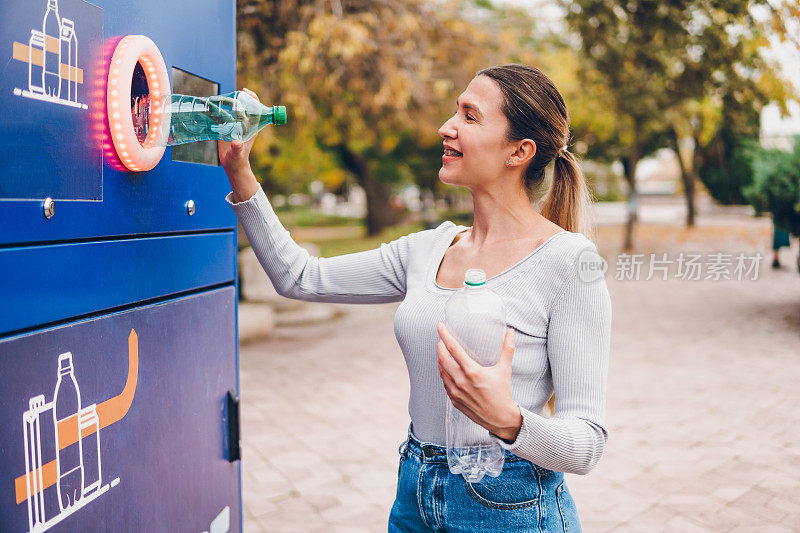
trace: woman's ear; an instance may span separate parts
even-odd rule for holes
[[[508,160],[510,164],[507,166],[514,166],[523,165],[532,160],[535,156],[537,148],[535,142],[530,139],[525,139],[520,141],[517,147]]]

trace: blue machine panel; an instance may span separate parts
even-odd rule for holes
[[[0,524],[3,531],[45,530],[57,525],[57,531],[209,531],[212,520],[223,531],[240,531],[239,480],[240,463],[227,461],[226,391],[237,388],[237,361],[231,356],[235,342],[235,288],[230,287],[0,341],[0,424],[4,429],[0,434]]]
[[[65,140],[55,138],[78,137],[76,133],[95,126],[92,121],[105,112],[105,95],[87,100],[88,110],[74,110],[64,105],[45,104],[53,108],[63,108],[63,113],[79,111],[80,125],[62,118],[53,118],[47,131],[52,141],[42,138],[16,140],[21,148],[9,151],[0,168],[0,182],[19,188],[29,177],[26,169],[51,166],[54,173],[46,177],[51,187],[27,190],[26,200],[8,199],[19,196],[0,189],[0,243],[10,244],[138,234],[230,229],[236,226],[235,216],[223,198],[230,188],[222,167],[174,161],[169,146],[158,165],[150,171],[137,173],[120,171],[104,163],[102,169],[102,201],[59,201],[58,186],[75,181],[67,168],[57,163],[58,157],[42,149]],[[92,2],[102,11],[103,45],[78,42],[79,56],[88,58],[105,57],[118,39],[126,35],[141,34],[148,36],[158,47],[170,72],[175,67],[218,84],[221,93],[235,91],[235,2],[214,0],[171,0],[168,4],[154,0],[99,0]],[[13,88],[19,88],[18,72],[12,76],[10,69],[26,71],[26,63],[12,59],[14,42],[28,42],[37,17],[41,26],[48,0],[20,1],[13,16],[1,17],[5,22],[0,23],[0,48],[6,55],[1,64],[2,80],[0,102],[29,100],[13,94]],[[17,117],[26,124],[14,126],[38,131],[43,114]],[[42,201],[47,195],[56,199],[56,215],[48,220],[43,216]],[[83,0],[58,0],[60,12],[65,18]],[[93,146],[70,157],[91,159],[97,147]],[[198,208],[193,216],[188,216],[185,204],[192,199]],[[90,166],[80,181],[90,183],[96,181]],[[5,129],[9,118],[2,116],[0,123]]]
[[[233,282],[235,277],[235,248],[231,231],[207,234],[159,237],[39,246],[25,246],[0,249],[0,296],[0,337],[9,332],[83,315],[198,288]]]
[[[103,13],[101,9],[83,0],[60,0],[55,9],[45,1],[3,0],[3,10],[6,16],[0,17],[0,35],[4,40],[2,49],[13,57],[2,57],[4,66],[0,78],[0,123],[4,126],[0,141],[0,166],[4,174],[0,182],[0,198],[33,199],[49,196],[59,200],[102,200],[102,156],[98,138],[98,119],[92,117],[88,105],[102,75],[96,67],[100,60],[103,40]]]

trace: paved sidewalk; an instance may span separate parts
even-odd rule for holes
[[[800,277],[794,268],[772,271],[766,255],[757,281],[616,281],[611,271],[607,277],[613,304],[612,348],[608,388],[607,421],[610,433],[607,449],[598,466],[586,476],[567,475],[567,483],[576,501],[585,532],[800,532]],[[393,333],[394,304],[372,306],[347,306],[348,314],[338,321],[309,328],[279,328],[277,338],[241,348],[245,531],[296,532],[384,532],[396,489],[398,449],[407,432],[408,375]],[[784,250],[786,260],[797,253]]]

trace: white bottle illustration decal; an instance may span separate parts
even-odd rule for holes
[[[71,351],[59,356],[58,378],[55,389],[53,415],[55,426],[56,443],[59,443],[59,424],[62,430],[68,429],[78,436],[77,442],[57,451],[56,457],[57,463],[57,490],[59,502],[59,506],[62,511],[74,505],[82,497],[83,487],[82,440],[80,436],[79,414],[81,410],[80,392],[74,375]]]
[[[61,55],[60,39],[61,37],[61,23],[59,18],[57,0],[48,0],[48,5],[43,22],[43,31],[45,42],[44,58],[43,83],[45,94],[59,99],[60,94],[61,76],[60,78]],[[55,45],[51,45],[52,41]]]
[[[27,98],[88,110],[88,104],[80,102],[78,98],[78,86],[84,83],[84,70],[79,66],[78,49],[78,40],[76,22],[59,14],[58,0],[37,0],[47,6],[40,27],[32,30],[27,44],[14,41],[13,46],[13,59],[26,62],[28,69],[27,89],[13,88],[13,94]]]
[[[120,478],[116,477],[109,483],[103,484],[100,435],[103,425],[98,407],[102,410],[104,404],[107,412],[115,410],[114,404],[120,401],[119,395],[98,405],[94,403],[82,408],[81,393],[76,380],[72,352],[66,352],[58,356],[57,379],[52,401],[46,403],[44,394],[29,398],[29,409],[23,413],[23,438],[25,450],[25,475],[15,481],[18,502],[27,499],[29,533],[43,533],[92,502],[120,483]],[[129,339],[129,363],[135,364],[139,354],[134,331]],[[0,519],[0,531],[5,531],[2,523]],[[126,382],[123,395],[130,385]],[[53,484],[56,490],[47,491]],[[25,486],[19,487],[21,479]]]
[[[82,497],[84,498],[101,489],[102,480],[100,446],[100,428],[99,419],[96,408],[96,403],[82,409],[79,413],[78,419],[81,436],[85,434],[87,429],[89,436],[80,438],[83,479],[83,484]]]
[[[31,30],[31,36],[29,41],[28,58],[28,68],[29,72],[28,87],[30,92],[39,95],[44,95],[44,90],[43,82],[44,76],[44,69],[43,62],[45,46],[45,38],[44,34],[36,30]]]
[[[60,47],[61,60],[67,68],[66,77],[62,77],[61,98],[73,102],[77,102],[77,41],[73,21],[64,17],[61,20]]]
[[[44,487],[42,472],[42,463],[41,422],[40,415],[45,407],[45,398],[43,394],[29,399],[29,410],[23,414],[24,440],[26,452],[26,483],[28,491],[28,518],[31,531],[45,523],[45,517]]]

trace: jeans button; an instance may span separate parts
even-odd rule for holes
[[[434,451],[432,448],[426,447],[424,449],[424,454],[425,456],[430,458],[431,457],[434,455]]]

